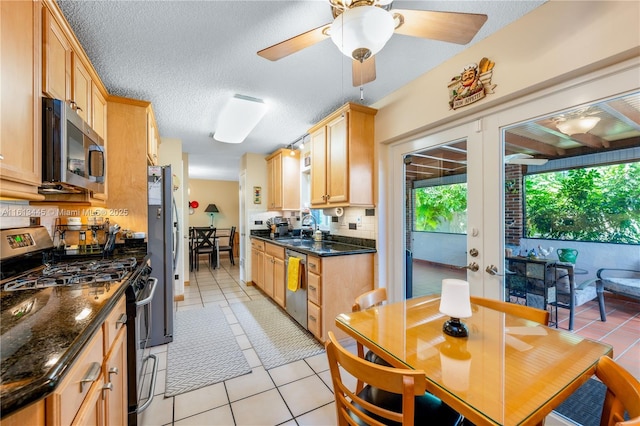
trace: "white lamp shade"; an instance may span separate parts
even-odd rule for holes
[[[266,113],[267,106],[262,100],[241,95],[234,95],[224,107],[218,119],[217,128],[214,134],[214,138],[218,141],[228,143],[240,143],[245,139]]]
[[[442,290],[440,304],[440,312],[453,318],[466,318],[471,317],[472,313],[471,309],[470,300],[469,284],[467,281],[456,279],[442,279]]]
[[[392,15],[388,12],[376,6],[358,6],[346,10],[335,19],[331,26],[331,37],[333,41],[343,54],[351,58],[360,59],[353,56],[355,51],[362,48],[367,49],[374,55],[381,50],[393,34],[395,28],[395,24]]]

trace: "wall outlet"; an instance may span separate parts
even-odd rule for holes
[[[361,216],[357,216],[356,221],[357,227],[362,227],[362,218]]]

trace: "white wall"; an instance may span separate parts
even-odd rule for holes
[[[563,84],[579,85],[581,79],[588,79],[589,75],[627,61],[638,63],[640,56],[640,2],[608,1],[549,1],[515,22],[474,45],[373,105],[377,110],[375,130],[378,172],[378,252],[380,280],[391,285],[390,300],[397,300],[401,294],[404,271],[404,232],[402,220],[404,206],[385,201],[394,199],[394,189],[402,186],[403,182],[395,180],[403,165],[390,156],[395,143],[402,143],[474,120],[481,124],[479,134],[495,140],[500,129],[495,125],[486,127],[481,123],[501,123],[501,108],[517,106],[527,99]],[[497,85],[495,93],[474,104],[454,111],[449,109],[447,83],[465,63],[478,62],[484,56],[495,62],[492,82]],[[576,104],[593,101],[593,94],[585,92],[571,100]],[[499,210],[495,210],[484,222],[499,221]],[[495,158],[484,158],[483,163],[492,165],[500,161],[498,151]],[[487,235],[498,235],[492,227]],[[638,88],[636,84],[628,86],[627,90]],[[499,249],[490,255],[497,258]]]

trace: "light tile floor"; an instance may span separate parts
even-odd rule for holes
[[[229,306],[232,303],[266,297],[257,289],[240,283],[238,267],[230,265],[228,261],[222,260],[220,269],[209,269],[204,261],[200,265],[200,270],[190,273],[190,285],[185,287],[184,301],[177,302],[176,310],[199,309],[212,304],[221,306],[243,352],[252,369],[251,373],[187,393],[168,398],[164,397],[166,373],[167,344],[150,349],[159,359],[159,368],[155,396],[149,408],[139,415],[139,424],[144,426],[175,425],[336,425],[331,380],[325,353],[269,370],[265,370]],[[356,349],[353,344],[349,349],[355,353]]]
[[[252,373],[173,397],[164,398],[166,371],[167,345],[151,348],[159,358],[159,369],[155,397],[149,408],[140,415],[139,424],[143,426],[170,425],[267,425],[271,426],[280,425],[336,425],[335,408],[326,355],[322,354],[266,371],[228,305],[232,303],[265,297],[257,288],[240,284],[238,267],[222,259],[221,269],[210,270],[203,261],[199,270],[190,273],[190,285],[185,287],[185,299],[175,305],[177,310],[199,309],[212,304],[221,306],[243,352],[252,369]],[[635,332],[630,345],[621,346],[612,340],[612,330],[620,329],[620,323],[629,327],[636,327],[640,321],[640,312],[635,304],[621,306],[614,301],[611,305],[610,320],[606,323],[607,329],[597,336],[588,334],[598,326],[598,321],[589,320],[593,306],[586,306],[577,316],[585,321],[574,332],[598,340],[604,340],[614,344],[614,352],[624,360],[635,359],[640,347],[640,337]],[[414,283],[417,279],[423,283],[423,288],[415,293],[431,294],[439,291],[439,284],[443,276],[451,277],[451,271],[443,271],[434,279],[433,271],[418,271],[414,267]],[[553,414],[547,418],[546,426],[562,426],[575,424]],[[425,272],[430,281],[419,278]],[[356,349],[354,344],[347,348],[355,353]],[[616,312],[620,315],[625,319],[616,319]],[[566,314],[559,324],[566,323]]]

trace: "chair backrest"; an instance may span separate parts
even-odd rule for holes
[[[545,310],[528,306],[492,299],[475,296],[471,296],[470,299],[471,303],[477,304],[483,306],[496,310],[537,322],[544,325],[548,325],[549,321],[549,312]]]
[[[229,237],[229,242],[228,244],[231,249],[233,249],[234,245],[235,234],[236,232],[236,227],[232,225]]]
[[[596,375],[607,387],[602,412],[600,426],[621,426],[640,425],[640,381],[609,357],[604,356],[599,359],[596,369]],[[624,422],[624,416],[625,410],[628,413],[630,421]]]
[[[199,227],[195,228],[194,227],[196,244],[196,249],[200,250],[209,248],[213,249],[215,246],[215,240],[216,228],[204,228]]]
[[[352,312],[356,312],[365,309],[381,304],[387,300],[387,295],[386,288],[379,288],[366,292],[356,297],[354,304],[352,307]]]
[[[355,424],[352,416],[357,417],[367,424],[374,425],[382,425],[389,422],[381,423],[361,411],[360,407],[383,418],[393,422],[410,425],[414,425],[415,405],[415,396],[422,395],[426,392],[426,377],[424,371],[387,367],[368,362],[354,355],[339,344],[333,333],[329,332],[325,346],[334,389],[334,394],[339,425]],[[341,368],[351,375],[378,389],[393,393],[402,395],[402,412],[396,412],[373,405],[356,394],[345,382],[342,377]],[[347,383],[351,382],[345,377]]]

